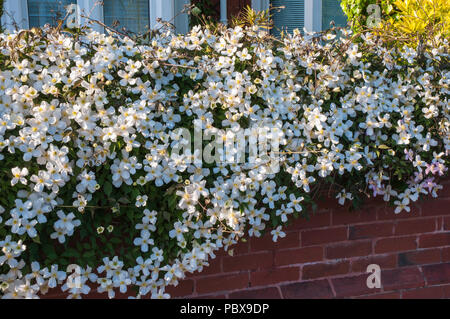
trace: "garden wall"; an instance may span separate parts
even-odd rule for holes
[[[415,204],[409,213],[404,211],[397,215],[382,201],[368,201],[360,210],[351,212],[336,203],[335,199],[324,200],[319,206],[317,213],[308,220],[298,218],[286,230],[286,237],[273,242],[270,236],[250,239],[233,247],[233,257],[222,250],[201,273],[191,274],[176,287],[168,289],[174,298],[350,298],[450,298],[450,179],[445,182],[438,198],[431,197]],[[367,276],[366,269],[369,264],[378,264],[381,269],[381,288],[369,289],[366,284]],[[64,298],[65,296],[58,287],[42,297],[49,298]],[[106,293],[100,294],[94,291],[87,298],[107,298]],[[119,298],[127,295],[116,294]]]
[[[277,243],[273,243],[270,236],[259,238],[252,238],[245,243],[241,243],[235,247],[233,257],[223,252],[202,273],[191,275],[170,292],[173,297],[240,298],[340,298],[344,297],[407,298],[450,298],[450,179],[439,193],[439,198],[432,198],[421,201],[412,208],[410,214],[404,211],[397,215],[384,202],[376,201],[367,202],[361,210],[351,212],[336,204],[336,200],[332,199],[320,205],[317,213],[309,221],[297,218],[287,230],[285,238],[279,239]],[[369,289],[366,284],[367,276],[366,269],[369,264],[378,264],[381,268],[381,289]]]

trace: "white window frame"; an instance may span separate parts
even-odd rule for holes
[[[270,0],[252,0],[251,3],[252,9],[254,9],[256,11],[263,11],[268,9],[269,8]]]
[[[173,22],[176,27],[176,31],[180,33],[187,33],[189,29],[188,22],[188,18],[187,13],[177,14],[182,10],[184,5],[189,4],[191,0],[149,0],[149,24],[151,28],[158,27],[157,19],[159,18],[166,21],[171,21],[175,17]],[[13,22],[15,21],[18,25],[20,29],[29,29],[29,21],[27,0],[5,0],[4,5],[4,11],[9,13],[11,17],[5,13],[1,18],[1,22],[5,27],[7,29],[14,30]],[[93,19],[103,22],[104,20],[102,7],[97,4],[99,0],[76,0],[80,10],[78,13],[78,21],[81,25],[85,25],[89,20],[80,16],[85,15]],[[104,32],[103,28],[100,25],[92,24],[93,29],[99,32]]]
[[[97,0],[76,0],[79,7],[78,18],[78,22],[80,26],[87,25],[90,19],[82,17],[82,15],[90,18],[91,19],[100,21],[104,23],[103,11],[102,6],[99,5]],[[95,23],[90,24],[93,30],[100,32],[104,32],[103,27]]]
[[[314,32],[322,31],[322,0],[316,1],[318,0],[305,0],[305,15],[304,19],[305,23],[305,29],[309,32],[315,31]]]
[[[310,32],[313,31],[322,31],[322,0],[305,0],[305,7],[304,11],[305,13],[304,22],[304,26],[306,30]],[[257,11],[267,10],[270,4],[270,0],[252,0],[251,3],[253,9]]]
[[[181,13],[185,6],[190,5],[191,1],[189,0],[170,0],[175,2],[174,9],[173,14],[172,12],[172,17],[175,16],[174,23],[176,32],[183,34],[185,34],[189,32],[189,18],[187,12],[185,12]],[[166,1],[168,0],[163,0]]]
[[[28,11],[27,0],[4,0],[4,13],[1,18],[1,22],[4,27],[9,30],[14,30],[14,23],[16,23],[20,29],[28,29],[29,27]]]

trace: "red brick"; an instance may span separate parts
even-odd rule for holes
[[[339,205],[335,197],[321,196],[317,196],[316,198],[317,210],[319,211],[326,210],[341,209],[344,207],[340,205]]]
[[[217,257],[213,259],[209,259],[209,266],[204,266],[202,271],[200,272],[196,271],[195,273],[191,274],[190,275],[190,276],[195,277],[213,274],[221,273],[222,271],[222,257],[218,256],[215,256]]]
[[[347,239],[347,227],[340,227],[336,228],[331,228],[311,230],[301,232],[301,242],[302,246],[306,246],[343,241]]]
[[[258,253],[255,253],[243,255],[223,257],[222,260],[223,271],[226,272],[248,270],[265,269],[269,268],[273,266],[273,252],[262,252]]]
[[[441,251],[438,249],[427,249],[425,250],[420,250],[408,252],[400,253],[398,255],[398,263],[399,267],[414,265],[420,265],[438,263],[441,261]]]
[[[318,211],[326,209],[341,209],[344,207],[341,205],[339,205],[334,194],[338,191],[334,189],[333,185],[330,185],[329,187],[318,189],[315,195],[316,200],[315,201],[317,204],[317,209]],[[311,207],[308,208],[311,209]]]
[[[255,237],[249,238],[250,252],[271,250],[278,249],[295,248],[300,247],[300,235],[298,231],[292,231],[286,233],[286,237],[282,238],[278,238],[277,242],[272,241],[272,236],[268,233],[264,236],[260,238]]]
[[[285,268],[280,268],[268,270],[254,272],[250,273],[250,283],[252,287],[259,286],[269,285],[278,283],[282,282],[293,281],[298,281],[300,278],[300,267],[287,267]]]
[[[318,299],[331,298],[333,297],[333,293],[329,283],[327,280],[318,280],[314,281],[310,281],[281,285],[280,288],[284,299]]]
[[[295,249],[281,250],[275,252],[275,265],[279,266],[280,265],[288,265],[299,264],[308,262],[312,262],[319,261],[323,260],[323,248],[319,246],[308,247]]]
[[[352,257],[369,255],[372,251],[372,245],[370,241],[349,241],[351,242],[346,242],[330,245],[326,249],[326,258],[329,259],[347,258]]]
[[[281,297],[279,290],[275,287],[268,287],[270,288],[266,288],[249,290],[238,291],[230,294],[228,298],[235,299],[280,299]]]
[[[447,216],[443,218],[443,229],[446,230],[450,230],[450,216]]]
[[[234,250],[233,251],[235,256],[238,255],[245,254],[249,252],[249,246],[248,242],[240,242],[235,245],[234,245],[229,248]]]
[[[450,262],[450,247],[446,247],[442,249],[442,262]]]
[[[444,229],[444,216],[440,216],[436,218],[436,230],[439,231],[443,231]]]
[[[393,222],[388,222],[386,223],[374,223],[358,225],[354,225],[349,227],[349,240],[361,239],[372,238],[384,237],[389,236],[393,234]]]
[[[402,296],[403,299],[437,299],[444,298],[444,290],[442,286],[436,286],[432,287],[427,287],[416,289],[403,291]]]
[[[435,231],[436,227],[436,222],[435,218],[425,218],[427,219],[404,220],[399,221],[395,227],[395,234],[400,235],[417,234]]]
[[[440,263],[442,264],[429,265],[423,266],[422,269],[426,280],[428,285],[435,284],[441,284],[450,283],[450,263]]]
[[[355,211],[350,211],[342,209],[338,210],[333,210],[332,215],[332,225],[346,225],[360,223],[365,223],[375,221],[377,217],[376,208],[371,208],[365,207],[364,209]]]
[[[61,287],[58,286],[58,287],[51,289],[45,294],[41,294],[40,292],[39,297],[42,299],[66,299],[69,294],[67,292],[63,292],[61,291]],[[105,295],[107,298],[106,294]],[[91,291],[92,293],[92,290]]]
[[[305,265],[302,270],[302,280],[322,278],[337,275],[349,273],[350,263],[347,259],[343,261],[335,261],[323,263],[318,263]]]
[[[171,297],[175,297],[188,296],[192,294],[194,289],[194,281],[192,280],[183,280],[179,282],[179,283],[176,287],[172,286],[168,286],[165,291],[171,295]]]
[[[443,189],[442,189],[437,192],[438,196],[438,198],[450,198],[450,179],[446,179],[448,180],[442,181]]]
[[[369,195],[368,197],[364,199],[364,206],[359,209],[360,210],[365,210],[367,205],[367,207],[372,207],[376,208],[377,207],[381,207],[386,205],[386,203],[381,196],[374,197]]]
[[[443,286],[442,286],[444,290],[444,297],[448,299],[450,299],[450,285],[445,285]]]
[[[367,278],[370,274],[363,274],[365,275],[360,275],[338,278],[331,279],[332,284],[337,297],[346,297],[363,295],[371,293],[376,293],[381,291],[381,288],[368,288],[367,283]]]
[[[381,283],[384,290],[393,290],[411,288],[415,288],[424,286],[424,280],[422,275],[418,267],[410,267],[408,268],[403,268],[387,270],[381,271]]]
[[[216,254],[218,256],[228,256],[230,255],[229,252],[232,251],[234,256],[242,254],[245,254],[249,252],[249,246],[248,242],[244,242],[242,241],[230,246],[226,252],[224,249],[220,249]]]
[[[417,248],[417,238],[414,236],[410,237],[403,237],[387,238],[381,239],[376,242],[375,249],[375,253],[384,253],[402,251],[412,250]]]
[[[226,295],[224,294],[203,294],[205,295],[201,295],[193,297],[189,297],[189,299],[226,299]]]
[[[293,230],[310,229],[322,227],[330,226],[331,222],[331,212],[329,211],[321,211],[311,215],[308,221],[306,218],[299,218],[292,220],[292,224],[291,224],[286,228],[288,231]]]
[[[380,266],[381,269],[389,269],[397,267],[397,254],[390,254],[388,255],[374,255],[361,258],[355,259],[351,261],[351,271],[355,273],[366,273],[368,266],[372,264],[376,264]]]
[[[248,287],[249,283],[249,276],[247,272],[244,273],[214,276],[210,276],[203,278],[199,278],[196,283],[196,292],[199,294],[203,294],[222,291],[227,291],[237,289],[243,289]]]
[[[422,209],[422,216],[430,216],[445,215],[449,215],[450,199],[434,198],[430,198],[432,199],[420,202],[423,208]]]
[[[400,292],[390,292],[386,293],[382,293],[374,294],[364,296],[356,297],[359,299],[400,299],[401,295],[400,296]]]
[[[420,236],[419,239],[419,248],[439,247],[440,246],[449,246],[450,244],[450,232],[446,232],[442,233],[426,234]]]
[[[96,290],[91,290],[91,292],[87,295],[83,295],[82,299],[95,299],[93,300],[102,299],[109,299],[108,295],[106,292],[100,293]],[[126,298],[121,298],[119,294],[116,293],[115,298],[118,299],[124,299]]]
[[[404,210],[398,214],[395,214],[395,207],[387,206],[387,204],[383,206],[380,206],[378,210],[377,211],[377,219],[380,220],[401,220],[420,217],[421,215],[421,207],[413,203],[413,204],[410,205],[410,212],[407,212]]]

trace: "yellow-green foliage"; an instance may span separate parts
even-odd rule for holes
[[[247,26],[257,26],[261,28],[267,29],[271,29],[271,20],[272,14],[270,13],[270,9],[262,11],[254,11],[251,7],[247,5],[237,16],[232,18],[231,25],[234,26],[238,26],[242,27]]]
[[[446,0],[397,0],[393,3],[398,11],[396,19],[391,18],[386,22],[394,28],[398,33],[406,35],[415,35],[424,37],[439,35],[444,38],[448,38],[450,35],[450,1]]]

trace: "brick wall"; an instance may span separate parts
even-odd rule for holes
[[[324,200],[319,206],[318,212],[308,220],[296,218],[286,230],[287,236],[273,243],[270,236],[259,238],[252,238],[233,247],[233,257],[222,251],[218,253],[216,258],[200,273],[191,274],[177,286],[168,289],[172,296],[176,298],[386,298],[450,298],[450,178],[439,193],[439,198],[427,198],[414,205],[410,213],[403,212],[397,215],[383,201],[367,201],[361,210],[351,212],[337,204],[335,199]],[[369,289],[366,284],[367,275],[366,270],[369,264],[378,264],[381,268],[381,289]],[[66,298],[65,294],[58,289],[54,289],[43,298]],[[107,298],[106,293],[100,294],[94,291],[87,298]],[[127,295],[116,294],[121,299]]]
[[[450,179],[439,194],[439,198],[428,198],[413,206],[410,213],[403,212],[397,215],[383,202],[370,200],[358,211],[351,212],[337,205],[335,200],[331,199],[320,205],[317,213],[309,220],[297,219],[286,229],[287,236],[274,244],[269,236],[250,239],[233,247],[233,257],[222,251],[203,272],[190,275],[176,287],[169,289],[173,297],[196,298],[347,298],[351,297],[364,298],[450,298]],[[369,264],[378,264],[381,268],[381,289],[369,289],[366,284],[367,275],[366,270]]]

